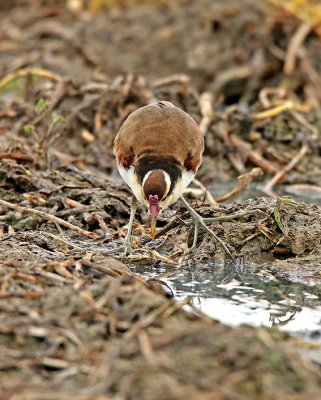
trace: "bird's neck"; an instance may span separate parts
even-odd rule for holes
[[[192,180],[194,176],[194,173],[184,170],[183,166],[175,157],[169,156],[164,156],[150,154],[138,157],[133,173],[134,183],[130,185],[136,196],[142,203],[148,205],[148,198],[147,194],[157,195],[159,199],[159,204],[162,209],[164,209],[176,201],[182,194],[184,190]],[[155,188],[151,187],[151,185],[144,190],[148,177],[152,178],[153,186],[158,179],[164,181],[161,185]],[[160,170],[161,175],[155,173]],[[152,190],[156,193],[151,193]],[[166,177],[170,178],[168,181]],[[165,195],[161,196],[163,192]]]
[[[159,170],[163,172],[166,180],[166,176],[168,176],[171,183],[169,190],[169,192],[173,189],[174,183],[181,178],[182,172],[182,166],[180,162],[173,157],[169,156],[162,156],[150,154],[138,158],[136,163],[135,170],[137,177],[139,183],[142,184],[147,174],[154,170]]]

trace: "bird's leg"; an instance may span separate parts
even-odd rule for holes
[[[180,198],[183,203],[189,212],[193,221],[194,225],[194,237],[193,244],[189,251],[191,251],[196,248],[197,241],[198,237],[198,233],[199,225],[201,226],[209,233],[220,243],[224,250],[231,258],[234,262],[234,258],[224,242],[209,228],[205,225],[205,221],[210,222],[209,219],[202,218],[189,204],[182,195]]]
[[[138,206],[136,197],[133,194],[131,201],[131,209],[129,222],[128,227],[128,229],[123,246],[125,247],[125,252],[127,255],[128,249],[130,252],[131,248],[131,237],[133,224],[136,211]]]
[[[132,230],[134,219],[138,204],[137,205],[137,200],[135,196],[132,196],[131,203],[131,208],[128,229],[123,245],[121,247],[108,251],[109,254],[121,252],[123,251],[124,255],[126,255],[131,252],[132,248],[131,247],[131,238]]]

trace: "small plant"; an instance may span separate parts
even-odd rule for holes
[[[53,143],[57,140],[60,135],[61,131],[56,129],[56,125],[65,122],[64,118],[59,115],[51,110],[50,103],[49,101],[42,98],[41,97],[35,107],[35,111],[39,117],[37,121],[34,125],[25,125],[23,130],[27,133],[31,133],[36,138],[37,142],[37,147],[35,160],[35,164],[39,165],[42,159],[44,160],[47,166],[48,158],[48,150]],[[41,121],[44,124],[40,124]]]

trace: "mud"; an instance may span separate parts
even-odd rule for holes
[[[156,240],[150,242],[148,213],[142,205],[138,207],[134,230],[133,253],[121,259],[121,253],[111,257],[108,251],[120,245],[125,237],[130,207],[130,189],[120,181],[112,151],[112,143],[116,132],[129,113],[155,99],[169,100],[190,113],[205,131],[206,151],[198,177],[205,186],[228,181],[259,166],[263,171],[265,183],[285,168],[279,183],[304,184],[317,191],[321,181],[320,32],[316,27],[307,35],[292,74],[285,74],[283,67],[289,42],[301,22],[299,17],[263,3],[248,1],[183,1],[105,2],[97,13],[91,12],[94,2],[20,1],[0,5],[0,249],[0,399],[213,399],[232,400],[255,399],[315,399],[320,397],[321,374],[318,344],[297,340],[276,329],[242,327],[230,328],[205,316],[186,302],[175,302],[169,289],[161,280],[145,280],[132,272],[143,267],[208,268],[215,263],[233,264],[222,248],[206,231],[200,231],[197,247],[192,253],[186,252],[194,240],[189,214],[179,202],[161,216]],[[289,197],[263,197],[214,206],[207,202],[205,193],[194,185],[186,197],[202,217],[220,217],[247,212],[245,216],[210,224],[211,228],[226,244],[240,266],[254,273],[262,271],[279,278],[320,285],[321,241],[321,207],[293,200]],[[281,106],[288,100],[297,105],[263,118],[261,112]],[[297,163],[288,169],[289,162],[303,150]]]

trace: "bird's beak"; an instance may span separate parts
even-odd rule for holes
[[[151,215],[151,237],[152,241],[154,239],[156,227],[158,215]]]
[[[154,196],[150,195],[149,198],[150,209],[151,221],[151,237],[152,241],[154,239],[157,221],[158,216],[161,210],[161,207],[159,207],[158,202],[158,196],[156,195]]]

